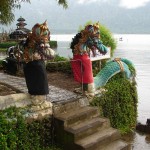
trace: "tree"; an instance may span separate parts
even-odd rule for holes
[[[0,0],[0,24],[5,25],[6,25],[10,24],[14,21],[15,17],[13,13],[13,10],[18,9],[22,8],[21,7],[21,3],[26,2],[30,3],[30,0]],[[59,5],[61,5],[65,8],[67,8],[68,7],[67,2],[67,0],[56,0]]]
[[[68,7],[67,2],[67,0],[57,0],[59,5],[63,5],[64,8],[67,8]]]

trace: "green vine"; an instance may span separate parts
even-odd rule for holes
[[[105,88],[106,92],[103,93],[101,97],[96,97],[92,103],[92,105],[95,105],[100,107],[102,111],[104,117],[105,117],[109,118],[111,123],[112,127],[119,129],[123,134],[126,133],[130,132],[131,130],[135,128],[137,116],[137,104],[138,100],[137,95],[137,90],[135,84],[126,79],[122,73],[120,73],[111,78],[104,88]]]
[[[70,74],[72,73],[71,64],[70,60],[66,58],[62,57],[58,55],[56,55],[54,59],[55,60],[48,61],[46,65],[46,68],[48,72],[56,72],[57,71],[65,73]]]

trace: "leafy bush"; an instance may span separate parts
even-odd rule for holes
[[[50,41],[49,43],[51,47],[52,48],[56,48],[57,46],[57,41]]]
[[[2,65],[2,61],[4,60],[0,60],[0,67]]]
[[[6,48],[6,49],[12,46],[14,46],[18,43],[16,42],[2,42],[4,43],[0,43],[0,48]]]
[[[0,48],[6,48],[6,49],[12,46],[18,45],[17,44],[18,42],[13,41],[11,42],[6,42],[0,43]],[[52,49],[53,48],[57,47],[57,41],[50,41],[49,43]]]
[[[104,42],[102,43],[108,47],[111,47],[111,55],[112,57],[115,49],[116,49],[116,45],[117,45],[116,41],[113,36],[110,30],[104,26],[102,25],[100,25],[100,30],[101,40]]]
[[[6,48],[0,48],[0,52],[6,52]]]
[[[60,148],[57,148],[54,144],[53,146],[52,140],[51,119],[46,119],[39,121],[35,121],[29,124],[29,122],[28,124],[23,116],[23,114],[26,112],[23,110],[19,109],[15,107],[12,107],[5,110],[1,111],[0,112],[0,149],[3,150],[30,150],[28,149],[35,150],[60,150]]]
[[[3,68],[3,65],[2,64],[3,60],[0,60],[0,70],[4,69]]]
[[[62,57],[58,55],[55,55],[57,56],[53,59],[55,60],[48,61],[46,65],[46,67],[47,71],[52,72],[59,71],[70,74],[72,73],[70,61],[66,58]]]
[[[110,120],[112,127],[119,129],[121,132],[122,133],[126,133],[131,131],[131,129],[135,128],[137,115],[137,101],[138,103],[137,94],[137,90],[134,83],[132,83],[123,76],[122,73],[120,73],[111,78],[104,88],[105,88],[106,92],[103,93],[101,97],[96,97],[92,103],[92,105],[95,105],[100,107],[103,113],[103,117],[104,116],[110,119]]]

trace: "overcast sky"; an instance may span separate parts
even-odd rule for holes
[[[25,19],[27,24],[26,28],[27,28],[31,29],[36,22],[41,23],[47,20],[49,25],[52,30],[56,28],[57,29],[69,29],[73,28],[78,30],[79,25],[84,25],[86,22],[90,20],[95,21],[99,21],[105,25],[110,27],[114,26],[114,28],[119,28],[120,26],[124,26],[124,22],[129,24],[132,20],[137,18],[138,19],[134,21],[137,25],[141,26],[141,23],[146,23],[144,20],[149,20],[149,16],[144,14],[150,14],[150,11],[145,12],[142,10],[145,10],[146,6],[150,5],[150,0],[67,0],[68,2],[68,9],[63,9],[63,7],[58,5],[56,0],[29,0],[32,2],[30,3],[22,3],[21,8],[22,9],[17,9],[14,11],[15,17],[15,19],[13,23],[7,27],[5,26],[1,26],[0,24],[0,29],[1,31],[2,27],[7,31],[11,29],[16,29],[16,27],[17,19],[21,16]],[[122,20],[122,18],[126,18],[126,20]],[[138,14],[136,10],[138,10]],[[146,27],[142,27],[140,28],[144,28]],[[115,21],[117,20],[118,22]]]
[[[128,9],[133,9],[145,6],[149,1],[150,3],[150,0],[118,0],[118,5],[121,7]],[[92,3],[105,2],[103,3],[108,2],[110,1],[108,0],[78,0],[76,1],[80,4],[90,3],[88,4]]]

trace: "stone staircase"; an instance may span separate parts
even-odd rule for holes
[[[81,106],[80,103],[73,103],[61,105],[63,106],[63,110],[60,111],[60,109],[55,113],[54,114],[54,123],[55,130],[54,128],[55,134],[55,140],[62,145],[63,145],[65,150],[131,150],[130,145],[129,145],[125,142],[121,140],[121,136],[118,130],[114,129],[110,125],[109,119],[100,117],[100,115],[99,111],[97,107],[92,107],[87,105]]]
[[[52,118],[54,122],[53,126],[55,132],[53,136],[56,135],[54,140],[63,145],[65,150],[131,150],[130,145],[121,140],[120,134],[117,130],[112,128],[108,119],[100,117],[100,114],[98,108],[89,106],[89,102],[87,98],[81,96],[63,89],[57,88],[49,84],[50,92],[46,99],[51,102],[52,102],[53,106],[49,111],[45,110],[31,115],[29,113],[29,121],[36,119],[40,119],[48,115],[48,116],[52,115]],[[11,106],[21,107],[25,107],[31,104],[30,98],[28,94],[26,94],[27,89],[25,85],[25,79],[0,73],[0,79],[3,84],[8,85],[16,89],[23,93],[9,95],[0,97],[0,108],[2,110]]]

